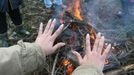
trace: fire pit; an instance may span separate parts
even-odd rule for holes
[[[85,40],[86,42],[85,38],[87,33],[91,34],[90,35],[91,47],[93,47],[95,40],[97,31],[89,24],[85,22],[85,21],[78,18],[72,15],[71,13],[67,12],[65,13],[65,17],[66,19],[64,21],[65,26],[61,35],[57,38],[56,42],[61,42],[61,41],[66,43],[66,46],[60,49],[57,54],[58,54],[57,58],[56,59],[58,63],[55,64],[56,68],[62,68],[58,71],[61,73],[65,73],[63,74],[66,75],[71,75],[74,69],[79,65],[75,55],[73,55],[71,51],[74,50],[75,50],[81,54],[83,57],[85,53]],[[117,61],[113,58],[114,57],[110,55],[108,59],[106,59],[104,71],[106,71],[110,69],[115,68],[117,65],[118,67]],[[59,75],[58,73],[57,75]],[[62,75],[64,75],[62,74],[60,74]]]
[[[79,52],[83,57],[85,53],[85,37],[88,32],[90,34],[91,42],[91,46],[92,48],[96,37],[97,30],[91,26],[90,22],[85,21],[84,16],[82,15],[80,7],[81,7],[81,0],[75,0],[74,4],[70,3],[68,9],[69,10],[64,12],[64,13],[62,20],[65,26],[63,30],[63,33],[57,38],[56,42],[61,42],[61,41],[66,43],[66,46],[57,51],[58,52],[50,58],[47,59],[53,59],[55,60],[53,61],[46,61],[51,64],[48,65],[52,65],[52,64],[53,62],[53,66],[51,66],[52,68],[52,75],[71,75],[74,69],[79,65],[77,60],[75,56],[72,54],[71,50],[75,50]],[[125,68],[126,72],[128,70],[131,70],[134,65],[131,63],[133,65],[129,66],[128,66],[124,63],[130,60],[126,60],[132,53],[134,50],[129,51],[123,50],[121,49],[125,47],[122,45],[121,44],[122,48],[118,45],[114,45],[113,43],[114,48],[113,46],[112,49],[105,63],[104,72],[108,72],[112,70],[113,70],[117,69],[115,74],[116,74],[123,71]],[[121,68],[123,65],[123,69]],[[111,73],[108,73],[108,74],[109,75]],[[55,59],[54,57],[56,55]],[[126,68],[127,66],[127,69]]]
[[[60,71],[64,70],[65,75],[71,75],[72,71],[79,65],[77,60],[75,56],[72,54],[71,50],[75,50],[79,52],[82,55],[86,54],[85,53],[85,40],[86,42],[85,38],[87,33],[91,34],[90,35],[91,40],[91,44],[92,48],[96,37],[96,30],[89,24],[76,18],[75,18],[70,14],[66,12],[66,16],[68,16],[68,20],[66,19],[67,20],[63,23],[65,23],[65,28],[64,26],[63,32],[56,41],[58,41],[56,42],[62,41],[66,43],[66,46],[61,49],[59,53],[59,57],[57,65],[58,68],[60,62],[61,65],[62,63],[63,69]],[[70,20],[69,18],[70,16]]]

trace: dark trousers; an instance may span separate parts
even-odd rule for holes
[[[22,19],[19,8],[12,10],[10,4],[9,6],[9,11],[7,12],[0,12],[0,34],[2,34],[6,32],[7,32],[8,26],[6,22],[7,22],[6,17],[6,13],[8,13],[11,19],[15,25],[21,25],[22,23]]]

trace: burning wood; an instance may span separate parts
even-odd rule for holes
[[[63,63],[62,64],[63,68],[59,71],[62,71],[67,74],[63,74],[65,75],[71,75],[75,68],[79,65],[77,60],[75,56],[72,54],[71,50],[76,50],[83,55],[85,54],[84,49],[85,51],[85,38],[87,33],[91,34],[90,35],[91,44],[92,48],[96,37],[96,30],[90,25],[84,21],[81,20],[70,13],[68,12],[67,11],[64,15],[64,21],[65,29],[64,27],[63,32],[59,37],[58,39],[57,37],[57,42],[62,41],[64,41],[66,44],[66,46],[61,49],[59,53],[59,57],[57,65],[58,68],[60,64],[59,63]]]
[[[72,63],[71,64],[70,60],[64,59],[63,61],[63,65],[66,69],[66,71],[67,75],[72,75],[73,70],[74,72],[74,67]]]
[[[82,16],[81,9],[81,0],[72,0],[72,3],[69,3],[68,11],[67,11],[63,14],[62,15],[62,19],[59,19],[63,22],[61,23],[64,23],[65,27],[63,30],[63,32],[59,38],[57,38],[57,42],[62,41],[66,43],[66,46],[64,47],[58,52],[59,54],[57,61],[56,66],[58,69],[57,68],[56,73],[57,71],[61,73],[64,73],[62,74],[57,73],[56,75],[71,75],[74,69],[79,65],[77,61],[75,56],[71,53],[71,50],[75,50],[81,54],[83,57],[85,53],[84,50],[85,52],[85,37],[88,32],[90,35],[91,46],[92,48],[96,37],[96,35],[97,31],[93,28],[91,24],[86,22],[85,20],[84,22],[84,17]],[[117,53],[120,51],[115,51],[111,50],[114,52],[111,52],[111,53],[108,57],[105,62],[105,66],[104,71],[106,72],[112,70],[110,69],[115,69],[121,66],[121,64],[122,56],[121,59],[117,57],[122,54],[121,53]],[[116,47],[112,49],[117,49]],[[122,50],[121,52],[123,52]]]
[[[78,18],[79,20],[83,20],[82,16],[81,15],[80,2],[81,4],[80,0],[75,0],[76,2],[75,1],[75,6],[74,10],[75,8],[74,16]]]
[[[73,0],[71,1],[75,3],[69,3],[68,12],[73,14],[77,19],[82,20],[83,20],[83,17],[81,11],[81,0]]]

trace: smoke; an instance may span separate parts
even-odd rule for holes
[[[83,7],[86,9],[84,10],[87,22],[90,22],[97,31],[102,33],[106,38],[107,41],[109,42],[116,43],[120,43],[127,40],[127,34],[130,32],[132,32],[134,25],[133,26],[134,22],[134,4],[130,2],[127,2],[130,0],[86,0],[86,1],[83,5]],[[131,33],[130,35],[132,35]],[[126,12],[128,13],[125,13]]]

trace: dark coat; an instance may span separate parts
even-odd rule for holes
[[[21,5],[23,1],[21,0],[0,0],[0,10],[1,12],[5,12],[9,11],[9,2],[12,10],[13,10],[19,7],[20,3]]]

